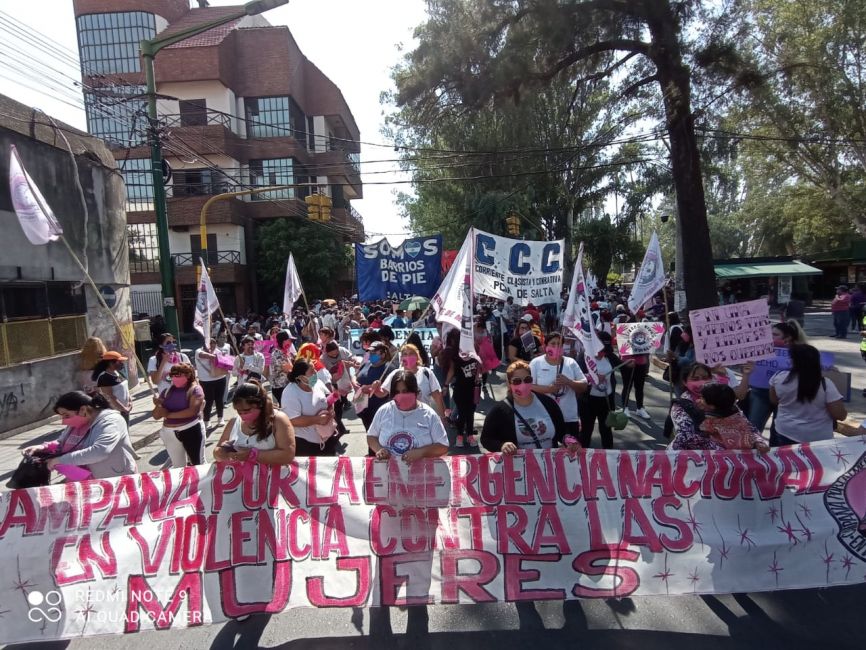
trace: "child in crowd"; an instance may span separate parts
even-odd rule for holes
[[[728,385],[714,382],[706,384],[701,390],[701,397],[706,417],[700,426],[700,430],[729,450],[745,450],[756,449],[762,453],[769,451],[769,445],[755,428],[736,406],[736,395],[733,389]]]

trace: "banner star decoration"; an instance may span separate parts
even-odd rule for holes
[[[656,573],[653,577],[661,580],[665,585],[666,591],[669,595],[669,578],[670,578],[677,574],[670,571],[668,567],[668,555],[669,554],[665,553],[664,562],[664,569],[662,572]]]
[[[779,511],[774,503],[768,509],[766,513],[771,519],[771,523],[775,523],[775,521],[779,513]]]
[[[737,531],[740,536],[740,544],[746,546],[748,551],[749,550],[757,545],[749,535],[749,529],[747,528],[743,529],[740,523],[740,518],[739,514],[737,515],[738,529]]]
[[[847,460],[848,454],[843,453],[843,451],[836,446],[833,453],[834,458],[836,458],[837,462],[847,468],[848,466],[848,462]]]
[[[847,579],[853,566],[854,562],[853,558],[850,555],[846,554],[843,558],[841,562],[842,567],[846,569],[846,579]]]
[[[772,564],[768,568],[768,572],[772,572],[774,575],[777,588],[779,585],[779,573],[785,569],[778,563],[777,557],[777,553],[778,552],[774,551],[773,556],[773,560]]]
[[[809,542],[812,540],[813,535],[813,531],[806,526],[798,514],[794,514],[800,524],[802,528],[801,529],[802,534],[803,532],[804,541]]]
[[[826,541],[825,539],[824,548],[824,555],[820,557],[822,561],[825,565],[826,569],[826,580],[829,584],[829,577],[831,566],[834,561],[834,554],[829,552]]]
[[[689,574],[688,579],[692,583],[693,587],[693,591],[696,591],[697,585],[701,581],[700,575],[698,572],[698,567],[695,567],[692,573]]]

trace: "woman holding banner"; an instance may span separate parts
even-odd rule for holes
[[[575,437],[567,434],[562,412],[554,400],[546,395],[533,393],[533,382],[530,365],[519,359],[506,369],[508,395],[506,399],[495,404],[486,416],[481,435],[481,442],[488,451],[512,455],[520,449],[550,449],[564,444],[571,453],[580,449],[580,443]]]
[[[275,411],[272,399],[258,382],[248,382],[240,385],[235,392],[232,403],[238,415],[225,428],[219,441],[213,452],[215,460],[219,462],[255,462],[270,465],[288,465],[294,460],[296,449],[294,430],[288,416],[284,412]]]
[[[515,337],[509,342],[507,351],[509,364],[518,360],[522,360],[528,363],[541,351],[541,342],[539,338],[532,333],[531,316],[528,321],[524,316],[519,322],[517,326]]]
[[[751,386],[749,394],[748,419],[762,433],[771,415],[775,409],[770,400],[770,389],[768,385],[762,386]],[[805,333],[796,321],[778,322],[772,326],[773,347],[787,349],[796,344],[805,344],[807,340]]]

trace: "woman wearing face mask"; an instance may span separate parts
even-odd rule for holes
[[[195,357],[197,376],[203,389],[205,398],[203,415],[205,427],[209,425],[212,413],[215,408],[218,421],[216,426],[224,426],[224,398],[228,381],[228,370],[220,367],[216,363],[218,353],[217,340],[212,338],[207,341],[207,344],[195,352]]]
[[[333,409],[329,400],[330,392],[318,378],[314,367],[304,359],[296,359],[288,376],[289,382],[282,395],[281,408],[289,418],[294,429],[296,448],[296,456],[336,456],[337,438],[334,434],[336,430]]]
[[[109,351],[103,354],[102,359],[95,367],[92,376],[98,391],[108,400],[110,407],[119,412],[128,425],[132,402],[126,377],[122,374],[127,358],[114,351]]]
[[[324,344],[324,352],[321,359],[331,378],[332,387],[340,397],[334,403],[336,423],[339,438],[348,432],[342,420],[347,395],[357,387],[350,370],[356,366],[354,358],[349,350],[341,346],[333,339]]]
[[[232,404],[238,414],[226,427],[214,451],[215,460],[223,462],[255,462],[270,465],[288,465],[294,460],[296,448],[294,430],[289,418],[285,413],[275,410],[273,402],[262,386],[257,381],[240,385],[234,395]]]
[[[508,359],[510,363],[519,360],[529,362],[542,350],[540,339],[532,334],[531,322],[522,318],[518,323],[514,337],[509,343],[507,349]],[[529,340],[529,335],[532,335],[532,343],[528,346],[524,343],[524,339]]]
[[[265,367],[265,360],[264,355],[260,352],[255,350],[255,339],[249,336],[245,336],[241,342],[241,353],[236,357],[235,368],[235,373],[238,378],[238,384],[245,383],[252,381],[262,381]]]
[[[488,451],[512,455],[519,450],[548,449],[564,445],[571,453],[580,449],[580,443],[574,436],[567,435],[562,412],[554,400],[546,395],[534,393],[530,365],[524,361],[520,360],[511,364],[506,371],[508,386],[508,395],[505,400],[496,403],[486,416],[481,435],[481,442]]]
[[[480,379],[482,370],[480,359],[473,354],[458,353],[453,359],[446,380],[446,384],[453,385],[452,396],[457,412],[457,433],[455,445],[461,447],[468,443],[470,447],[478,448],[478,442],[474,427],[475,410],[480,400]]]
[[[327,389],[333,389],[332,385],[332,376],[321,360],[321,351],[318,345],[312,342],[308,342],[301,345],[296,356],[296,360],[302,360],[306,361],[314,368],[317,375],[317,380],[323,384]]]
[[[434,409],[440,418],[444,418],[444,403],[440,384],[433,371],[425,366],[422,360],[420,352],[415,345],[407,343],[400,350],[400,357],[402,368],[389,373],[376,392],[377,397],[386,398],[391,392],[393,382],[400,373],[408,372],[415,376],[418,387],[421,402]]]
[[[580,428],[577,397],[588,389],[586,377],[574,359],[564,356],[562,335],[554,332],[548,336],[545,346],[545,356],[536,357],[529,363],[533,381],[533,390],[537,393],[544,394],[554,399],[559,406],[565,421],[565,433],[579,439]]]
[[[599,332],[599,338],[605,347],[598,353],[596,358],[598,381],[594,383],[589,375],[588,378],[590,382],[589,391],[580,401],[579,410],[581,425],[580,434],[578,438],[582,447],[590,448],[594,428],[597,421],[603,449],[613,449],[613,430],[607,423],[607,417],[611,410],[615,409],[614,399],[615,389],[615,375],[614,368],[620,364],[620,360],[616,355],[612,345],[612,339],[610,335],[604,332]]]
[[[292,366],[291,360],[294,356],[296,352],[290,335],[288,331],[282,330],[277,333],[275,341],[275,346],[271,354],[271,365],[270,384],[274,399],[277,404],[280,403],[282,394],[288,382],[288,374],[291,370]]]
[[[204,449],[205,431],[200,416],[204,402],[204,391],[197,382],[194,368],[189,363],[172,366],[170,373],[171,386],[155,398],[155,407],[152,414],[155,419],[164,421],[160,434],[170,458],[172,468],[183,467],[188,464],[195,465],[204,463]]]
[[[391,374],[390,391],[391,401],[383,405],[377,412],[368,431],[368,446],[378,460],[386,460],[392,456],[398,456],[407,464],[426,458],[436,458],[448,453],[448,438],[440,417],[431,407],[420,400],[420,390],[416,374],[408,370],[398,370]]]
[[[375,341],[370,345],[367,355],[367,361],[363,363],[357,374],[357,382],[362,393],[368,397],[366,405],[358,414],[367,432],[377,411],[386,401],[387,397],[380,397],[375,394],[378,388],[377,384],[383,377],[388,364],[391,359],[389,349],[383,342]],[[361,407],[356,406],[356,410]]]
[[[673,424],[674,437],[669,447],[674,450],[721,450],[725,448],[722,443],[704,434],[699,430],[705,416],[700,399],[701,391],[705,385],[713,381],[713,373],[709,367],[700,363],[696,363],[684,370],[683,379],[684,390],[681,396],[673,401],[670,412],[670,417]]]
[[[149,359],[147,370],[152,382],[156,385],[158,393],[162,393],[172,385],[168,374],[173,366],[180,363],[190,364],[190,359],[186,354],[180,351],[174,337],[171,333],[167,332],[160,335],[158,348],[154,356]]]
[[[813,345],[795,344],[789,348],[791,368],[777,373],[770,380],[770,402],[779,408],[770,437],[770,446],[791,445],[833,439],[834,420],[843,420],[848,416],[842,396],[834,384],[823,377],[819,352]]]
[[[763,432],[770,417],[776,409],[770,400],[770,386],[751,386],[749,391],[748,418],[759,432]],[[774,323],[771,330],[774,348],[789,350],[793,344],[805,344],[807,341],[805,333],[796,321]]]
[[[54,412],[59,415],[65,428],[57,440],[22,450],[25,455],[40,454],[53,454],[47,462],[47,467],[62,474],[70,481],[78,481],[93,478],[106,478],[137,473],[135,454],[130,440],[126,423],[118,412],[110,409],[108,402],[102,394],[88,395],[80,390],[61,395],[54,405]]]

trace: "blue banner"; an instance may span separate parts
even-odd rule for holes
[[[439,286],[441,270],[442,242],[441,234],[436,236],[406,239],[400,247],[392,247],[385,238],[369,245],[355,244],[356,274],[359,300],[366,301],[386,299],[401,300],[413,296],[431,297]]]

